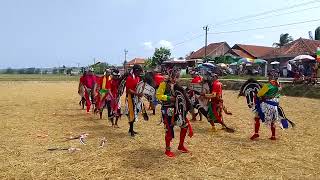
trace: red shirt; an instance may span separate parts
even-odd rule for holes
[[[159,86],[161,82],[165,81],[164,80],[164,75],[163,77],[160,73],[156,73],[158,74],[155,74],[154,79],[156,87],[157,86]]]
[[[80,83],[83,84],[84,84],[85,80],[85,78],[86,77],[82,76],[80,78]]]
[[[111,93],[114,99],[115,97],[116,99],[118,91],[120,82],[119,81],[118,79],[112,79],[110,85],[111,83]]]
[[[83,78],[82,80],[80,77],[80,81],[82,81],[82,84],[87,87],[87,88],[92,89],[96,81],[96,79],[94,75],[87,75],[81,78]]]
[[[201,82],[202,81],[202,77],[198,75],[192,79],[191,83],[193,83],[197,84]]]
[[[131,75],[129,75],[126,80],[126,85],[127,93],[129,89],[130,90],[136,91],[136,87],[138,83],[139,81],[140,83],[140,78],[138,77],[133,78],[133,76]]]
[[[110,76],[108,77],[107,78],[106,82],[105,87],[102,87],[103,83],[104,76],[101,77],[97,76],[96,77],[96,82],[98,85],[99,89],[104,89],[102,88],[106,89],[110,89],[111,87],[111,80]]]
[[[216,80],[213,82],[212,93],[216,93],[216,97],[221,98],[222,96],[222,83],[218,80]]]

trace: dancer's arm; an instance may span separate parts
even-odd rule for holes
[[[163,82],[161,83],[160,84],[157,90],[156,95],[157,99],[161,101],[174,101],[174,97],[163,94],[165,93],[166,85],[166,84],[167,83]]]
[[[258,97],[262,97],[268,92],[269,88],[267,84],[264,84],[262,88],[258,91],[257,95]]]

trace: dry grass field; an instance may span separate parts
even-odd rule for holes
[[[195,137],[186,139],[186,145],[192,153],[184,154],[177,152],[178,138],[174,139],[173,148],[177,155],[175,159],[166,158],[164,154],[164,131],[163,126],[158,124],[160,119],[159,110],[156,116],[150,115],[150,121],[146,122],[141,119],[136,125],[136,129],[140,134],[132,139],[128,134],[128,126],[126,117],[122,116],[119,129],[112,129],[105,117],[101,120],[92,115],[87,115],[78,105],[77,82],[10,82],[2,81],[0,85],[0,179],[320,179],[320,114],[319,110],[320,100],[291,97],[282,97],[281,103],[288,117],[296,123],[296,128],[284,131],[277,128],[277,141],[269,141],[270,131],[262,124],[260,139],[256,141],[250,141],[249,138],[253,130],[253,124],[252,115],[242,98],[237,99],[237,92],[231,91],[225,91],[225,103],[234,115],[226,117],[225,122],[237,130],[233,135],[220,130],[214,133],[209,132],[209,124],[205,121],[193,122]],[[81,145],[78,140],[64,141],[65,137],[72,135],[77,135],[84,132],[89,134],[86,145]],[[59,147],[63,148],[74,147],[82,149],[71,154],[67,151],[48,151],[47,148]],[[99,140],[104,137],[108,140],[105,147],[99,149]],[[178,128],[175,133],[179,133]]]

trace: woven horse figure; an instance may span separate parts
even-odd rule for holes
[[[191,113],[193,113],[194,108],[187,94],[185,89],[181,86],[179,84],[175,84],[173,88],[173,90],[175,97],[175,114],[177,117],[176,125],[179,126],[184,125],[182,124],[187,124],[189,132],[189,137],[191,137],[193,136],[193,132],[191,124],[188,118],[187,117],[188,112]]]
[[[146,82],[148,81],[140,81],[137,85],[137,87],[136,88],[138,93],[142,93],[146,99],[150,102],[155,102],[156,100],[156,92],[155,88],[151,86],[151,85]],[[138,110],[134,111],[137,113],[142,112],[144,119],[145,120],[149,120],[145,107],[143,100],[139,97],[135,96],[134,99],[136,105],[136,109]]]
[[[256,80],[252,78],[250,79],[249,79],[241,86],[238,97],[239,96],[245,96],[246,98],[247,104],[249,108],[253,111],[257,110],[256,109],[256,100],[258,91],[262,88],[262,85]],[[278,114],[283,128],[288,128],[288,123],[293,127],[296,125],[291,121],[287,119],[283,110],[279,105],[278,107]]]
[[[191,107],[197,110],[199,112],[196,114],[200,114],[200,118],[202,115],[204,116],[208,119],[210,115],[209,114],[209,108],[210,110],[209,104],[211,103],[210,100],[207,100],[201,96],[201,94],[205,88],[207,92],[205,93],[209,93],[212,91],[211,88],[211,83],[207,81],[205,82],[200,83],[202,84],[189,88],[191,87],[187,87],[188,97],[189,100],[190,98],[191,106]],[[232,133],[236,131],[234,129],[227,126],[224,122],[225,121],[218,121],[214,123],[218,123],[222,125],[224,130],[227,132]],[[231,114],[224,105],[223,106],[223,112],[226,114]]]
[[[150,72],[146,72],[144,78],[144,80],[145,82],[156,90],[159,86],[160,83],[165,80],[164,76],[159,73],[152,71]],[[151,97],[145,97],[148,99],[149,103],[149,110],[151,110],[153,111],[153,115],[155,115],[155,111],[156,107],[158,104],[159,103],[157,99],[151,99]]]

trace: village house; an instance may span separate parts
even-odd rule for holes
[[[236,44],[225,54],[229,54],[238,57],[244,58],[248,58],[255,59],[260,58],[271,52],[274,48],[272,47],[262,46],[252,45]]]
[[[208,58],[209,57],[213,58],[225,55],[231,48],[230,47],[226,42],[219,42],[217,43],[212,43],[208,45],[207,44],[207,48],[206,52]],[[205,47],[203,47],[198,50],[194,52],[193,52],[185,59],[190,60],[200,60],[204,58],[205,56]]]
[[[316,57],[316,52],[318,47],[320,47],[320,41],[318,40],[313,40],[301,38],[298,39],[279,48],[275,48],[271,51],[260,58],[268,60],[269,63],[273,61],[277,61],[280,62],[280,66],[285,66],[288,61],[294,58],[299,55],[309,55],[315,57]]]
[[[136,64],[143,66],[144,66],[145,62],[146,59],[142,58],[135,58],[131,60],[125,64],[125,68],[127,69],[132,67]]]

